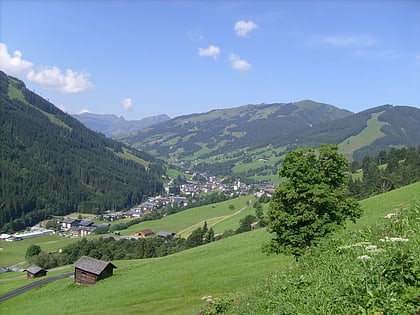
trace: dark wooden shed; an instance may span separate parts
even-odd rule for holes
[[[30,279],[39,277],[46,276],[47,270],[44,269],[40,267],[35,265],[31,265],[31,266],[24,270],[27,272],[27,279]]]
[[[117,267],[110,262],[108,262],[92,258],[87,256],[83,256],[74,264],[75,268],[74,277],[76,283],[85,284],[93,284],[102,279],[109,277],[113,275],[113,269]]]

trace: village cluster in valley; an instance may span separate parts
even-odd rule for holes
[[[100,227],[109,227],[111,224],[103,221],[111,222],[122,219],[133,218],[139,218],[154,211],[159,211],[169,206],[185,207],[194,200],[194,196],[204,193],[215,191],[221,191],[229,194],[230,197],[249,194],[253,188],[256,196],[259,197],[263,194],[271,195],[274,190],[274,186],[269,184],[260,184],[255,186],[243,184],[239,180],[233,184],[225,184],[218,181],[214,177],[210,177],[207,182],[202,184],[196,183],[188,183],[180,185],[180,195],[174,196],[169,194],[169,188],[165,188],[167,195],[165,196],[148,197],[146,201],[126,211],[115,212],[110,210],[100,217],[91,216],[89,219],[80,217],[63,217],[58,221],[59,227],[59,231],[44,228],[40,224],[23,233],[16,233],[12,235],[6,234],[1,234],[0,239],[7,241],[16,241],[46,235],[56,234],[67,237],[80,237],[92,234]],[[154,232],[146,231],[140,231],[133,237],[144,237],[155,233]],[[102,223],[97,223],[91,220],[99,221]],[[171,232],[162,232],[166,234]]]

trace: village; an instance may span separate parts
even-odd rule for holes
[[[39,224],[22,233],[16,233],[12,235],[4,234],[0,234],[0,240],[11,241],[18,241],[39,236],[56,234],[65,237],[84,237],[96,233],[98,229],[103,229],[107,231],[113,221],[125,219],[132,219],[141,218],[154,211],[161,212],[168,207],[184,208],[195,202],[195,198],[199,195],[216,191],[222,192],[231,198],[242,195],[246,195],[253,191],[257,198],[264,194],[271,196],[274,191],[274,185],[269,184],[249,185],[243,183],[239,180],[233,184],[227,184],[217,180],[215,176],[207,176],[207,174],[200,174],[201,177],[206,179],[205,183],[188,182],[179,186],[179,194],[175,195],[170,194],[171,186],[165,187],[165,196],[148,197],[146,201],[125,211],[114,211],[108,210],[105,214],[91,218],[75,217],[64,217],[58,220],[54,229],[45,227]],[[161,231],[157,233],[149,229],[133,233],[129,238],[147,237],[153,235],[166,238],[174,234],[169,231]],[[118,238],[118,232],[116,232],[114,237]],[[94,222],[99,220],[101,223]]]

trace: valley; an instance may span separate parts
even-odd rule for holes
[[[194,314],[208,306],[201,298],[207,296],[224,299],[232,298],[236,301],[240,301],[249,294],[254,295],[254,290],[264,283],[265,279],[277,271],[293,264],[293,259],[289,257],[263,254],[261,250],[261,244],[269,239],[265,229],[258,229],[165,257],[140,260],[114,261],[118,268],[113,277],[99,282],[93,286],[76,287],[71,279],[63,279],[11,299],[2,303],[2,310],[16,314],[29,314],[28,304],[31,312],[43,311],[47,314],[53,314],[58,307],[64,312],[75,314],[91,313],[96,314],[115,311],[126,313],[171,314]],[[386,222],[385,215],[397,211],[406,211],[418,201],[419,183],[367,199],[361,202],[365,214],[355,224],[350,223],[345,231],[339,233],[344,240],[347,244],[354,233],[358,234],[375,224]],[[192,208],[190,212],[183,212],[165,219],[174,221],[165,223],[166,226],[178,225],[194,215]],[[29,281],[24,279],[2,282],[2,287],[10,290]],[[62,274],[71,271],[72,267],[61,270]],[[4,280],[12,276],[2,274],[0,279]],[[52,239],[45,239],[45,245],[41,244],[44,248]],[[200,222],[203,217],[196,216],[196,223]],[[25,246],[22,247],[20,256],[24,254]],[[210,221],[210,215],[204,218]],[[238,314],[245,310],[241,309]],[[180,217],[185,216],[185,220]]]
[[[49,235],[12,242],[1,241],[0,265],[25,269],[30,264],[24,254],[34,242],[42,249],[36,258],[51,266],[66,264],[58,268],[50,268],[47,278],[70,272],[75,268],[70,264],[83,254],[111,261],[117,267],[112,277],[100,281],[92,287],[76,285],[73,278],[58,280],[2,302],[2,308],[17,315],[46,308],[45,315],[60,309],[65,313],[94,314],[117,310],[124,313],[171,314],[195,314],[201,310],[211,309],[220,303],[232,313],[244,314],[243,302],[260,290],[273,274],[296,266],[293,257],[284,255],[265,255],[261,247],[270,240],[270,235],[263,226],[272,193],[285,179],[279,178],[278,170],[286,155],[301,147],[317,147],[326,142],[336,143],[351,165],[346,170],[351,194],[360,199],[365,214],[354,224],[348,223],[347,229],[333,234],[344,240],[371,227],[392,211],[407,211],[413,207],[419,192],[418,141],[419,110],[413,107],[384,105],[354,114],[331,105],[308,101],[289,103],[250,105],[169,119],[126,134],[119,133],[116,141],[89,129],[41,97],[27,90],[23,82],[2,73],[0,85],[6,103],[2,103],[3,116],[2,149],[2,232],[14,233],[40,221],[63,224],[66,217],[81,217],[80,223],[92,225],[77,230],[77,238]],[[24,279],[18,273],[7,272],[0,275],[2,294],[38,280]],[[120,241],[127,249],[105,254],[100,250]],[[176,236],[173,240],[164,240],[155,235],[162,232]],[[98,234],[93,233],[93,224],[109,228]],[[131,214],[122,219],[106,221],[108,216]],[[143,248],[133,252],[129,242]],[[145,231],[152,231],[152,236],[143,238]],[[69,253],[80,244],[80,252]],[[253,307],[265,302],[262,297]]]

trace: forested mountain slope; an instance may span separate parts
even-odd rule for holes
[[[0,72],[0,90],[1,96],[0,119],[0,228],[3,232],[21,229],[51,215],[62,215],[75,211],[97,213],[110,209],[117,209],[129,207],[140,202],[146,197],[161,192],[162,188],[161,176],[164,172],[162,164],[147,154],[135,150],[88,129],[74,118],[66,114],[44,99],[26,88],[23,82]]]
[[[388,151],[390,147],[397,146],[407,147],[420,145],[420,109],[414,107],[402,106],[383,105],[366,110],[344,118],[324,122],[315,126],[311,129],[303,130],[295,135],[299,146],[306,146],[317,147],[324,143],[343,143],[343,148],[352,141],[352,158],[361,161],[365,155],[376,155],[383,150]],[[278,144],[285,145],[284,141]]]
[[[311,101],[302,101],[294,103],[250,105],[178,117],[164,123],[120,137],[121,141],[154,155],[181,169],[185,168],[198,173],[207,172],[214,175],[236,178],[245,178],[253,180],[266,180],[268,176],[277,175],[278,166],[283,155],[289,150],[299,147],[312,147],[316,148],[325,143],[339,144],[339,149],[350,161],[357,160],[361,162],[366,155],[373,156],[384,150],[388,151],[393,147],[420,146],[420,109],[415,107],[386,105],[375,107],[355,114],[332,106]]]

